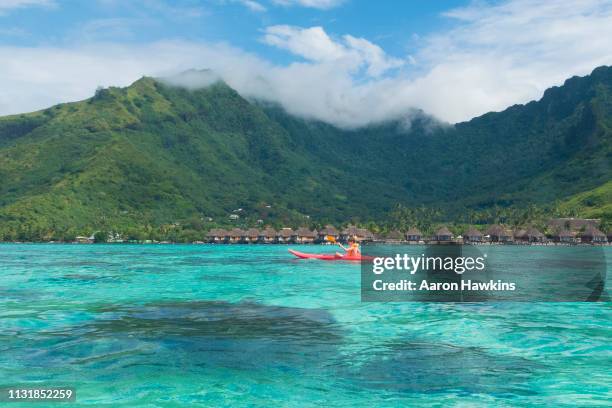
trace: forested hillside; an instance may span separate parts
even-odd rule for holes
[[[280,108],[245,99],[221,81],[195,92],[146,77],[125,88],[101,89],[89,100],[55,106],[42,111],[0,118],[0,239],[35,239],[87,233],[100,228],[124,232],[149,230],[167,225],[198,231],[215,224],[229,223],[229,215],[236,214],[245,225],[260,219],[273,223],[308,224],[312,223],[384,220],[396,206],[436,208],[438,218],[452,220],[494,208],[524,208],[533,205],[610,219],[612,104],[612,67],[600,67],[587,77],[568,79],[563,86],[547,90],[542,99],[452,126],[438,123],[424,114],[408,123],[403,119],[351,130],[290,116]]]

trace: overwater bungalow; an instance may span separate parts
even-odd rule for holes
[[[346,242],[352,237],[358,241],[364,241],[373,240],[373,234],[368,230],[363,228],[359,228],[353,225],[349,225],[344,229],[342,231],[339,238],[341,241]]]
[[[514,234],[512,230],[510,229],[504,229],[504,234],[499,237],[500,238],[500,242],[505,243],[510,243],[514,242]]]
[[[489,237],[489,241],[494,242],[498,242],[499,240],[500,235],[502,235],[504,230],[500,225],[496,224],[494,224],[489,227],[486,231],[486,235]]]
[[[422,240],[422,235],[421,231],[414,227],[408,230],[405,235],[407,241],[410,242],[418,242]]]
[[[292,228],[283,228],[277,232],[276,239],[277,243],[289,243],[296,242],[297,240],[297,235]]]
[[[463,234],[463,241],[466,243],[479,243],[483,241],[483,235],[481,232],[474,228],[470,228],[468,231]]]
[[[518,228],[520,229],[515,230],[513,234],[514,241],[517,242],[528,242],[527,230],[523,228]]]
[[[580,233],[581,242],[594,243],[607,243],[607,238],[605,234],[595,227],[587,227],[584,232]]]
[[[575,232],[567,230],[562,230],[557,232],[554,236],[554,240],[557,242],[562,243],[577,243],[578,241],[577,237]]]
[[[334,226],[330,225],[326,225],[325,227],[318,231],[318,239],[316,239],[320,242],[324,242],[326,241],[326,237],[329,236],[333,237],[334,239],[338,239],[339,237],[339,233],[337,229]]]
[[[447,227],[441,227],[436,233],[433,238],[434,241],[443,242],[448,242],[452,241],[453,237],[453,233],[449,231]]]
[[[270,227],[266,227],[263,231],[260,231],[258,242],[265,243],[275,243],[276,241],[277,231],[274,229]]]
[[[213,228],[206,234],[207,242],[214,243],[223,243],[227,234],[225,230],[217,228]]]
[[[404,241],[404,234],[397,230],[393,230],[388,232],[384,235],[384,240],[387,242],[394,243],[398,243]]]
[[[349,225],[341,231],[339,239],[342,241],[346,242],[350,238],[357,235],[359,229],[355,226],[353,225]]]
[[[234,229],[230,230],[228,235],[227,242],[230,243],[241,243],[246,235],[245,231],[239,228],[232,228]]]
[[[375,238],[373,233],[370,231],[366,229],[359,229],[360,232],[359,233],[358,237],[361,237],[360,241],[374,241]]]
[[[490,242],[508,243],[513,241],[513,235],[512,231],[506,229],[500,225],[496,224],[490,227],[487,231],[487,235],[489,235]]]
[[[541,243],[546,242],[546,236],[541,232],[537,229],[533,227],[529,227],[531,228],[528,228],[527,233],[526,232],[528,242],[533,243]]]
[[[317,231],[315,230],[313,231],[305,227],[301,227],[297,229],[296,234],[297,243],[305,244],[309,244],[313,243],[316,239],[318,235]]]
[[[244,238],[245,242],[252,243],[257,243],[259,239],[260,233],[259,229],[255,228],[251,228],[246,231],[245,236]]]

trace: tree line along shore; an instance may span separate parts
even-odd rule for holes
[[[347,242],[351,237],[360,242],[400,243],[417,244],[517,244],[521,245],[574,244],[594,244],[603,245],[612,242],[612,230],[606,234],[599,229],[600,219],[558,218],[550,220],[542,230],[532,226],[517,227],[513,228],[499,224],[475,226],[460,228],[454,227],[452,232],[447,226],[441,225],[426,233],[415,227],[403,231],[395,229],[384,232],[376,232],[353,225],[340,228],[330,225],[315,229],[304,227],[294,229],[288,227],[276,229],[269,226],[264,228],[233,228],[229,229],[213,228],[188,242],[199,244],[209,243],[214,244],[327,244],[331,241]],[[46,241],[50,242],[95,243],[173,243],[182,241],[146,239],[134,239],[115,232],[97,231],[88,236],[78,236],[68,241]]]

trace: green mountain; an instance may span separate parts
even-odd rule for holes
[[[453,220],[495,208],[525,208],[530,205],[547,206],[610,218],[609,193],[611,176],[612,90],[612,67],[599,67],[590,76],[570,78],[563,86],[549,89],[539,101],[513,107],[452,126],[440,124],[423,114],[408,126],[401,119],[348,131],[324,123],[292,117],[278,107],[246,100],[221,81],[195,92],[146,77],[125,88],[101,89],[89,100],[59,105],[37,112],[0,118],[0,239],[27,239],[59,237],[105,229],[125,232],[177,227],[198,231],[213,222],[226,223],[231,213],[250,223],[258,219],[295,224],[376,220],[384,219],[395,206],[435,208],[439,217]]]
[[[561,213],[574,216],[579,216],[589,218],[599,218],[605,220],[609,226],[612,216],[612,181],[608,181],[607,183],[594,189],[573,195],[559,203],[558,208]]]

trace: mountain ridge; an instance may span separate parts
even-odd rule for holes
[[[598,67],[590,76],[569,78],[562,86],[548,89],[541,99],[449,126],[429,126],[426,119],[413,121],[409,130],[398,120],[347,130],[318,121],[291,116],[277,106],[250,102],[219,80],[202,89],[190,90],[145,76],[126,88],[99,89],[92,98],[31,113],[0,118],[0,215],[0,233],[9,238],[20,234],[41,236],[63,231],[77,232],[87,229],[153,228],[178,222],[201,225],[209,217],[226,224],[228,215],[241,208],[242,222],[253,223],[258,219],[289,224],[384,220],[396,206],[437,208],[444,220],[464,219],[467,212],[485,212],[498,207],[523,208],[533,204],[553,207],[557,201],[571,203],[558,207],[580,212],[580,198],[573,201],[571,196],[596,191],[610,180],[612,117],[612,67]],[[607,209],[601,215],[609,220]]]

